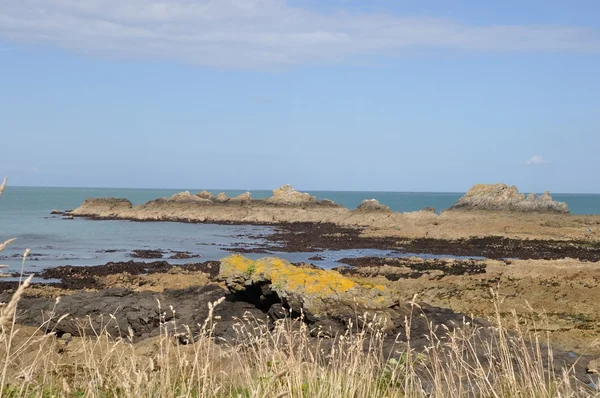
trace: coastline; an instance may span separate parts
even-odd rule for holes
[[[37,277],[58,282],[31,285],[22,295],[17,323],[30,328],[45,322],[58,341],[84,338],[104,325],[103,314],[112,314],[116,330],[129,330],[132,345],[144,345],[164,335],[174,344],[195,346],[202,332],[194,327],[182,334],[173,325],[201,325],[212,316],[211,303],[221,302],[212,336],[217,344],[233,344],[240,319],[247,316],[265,323],[267,332],[292,321],[306,330],[307,345],[339,344],[338,337],[365,325],[369,317],[381,319],[383,329],[369,329],[368,336],[379,336],[382,356],[398,361],[409,347],[418,355],[426,355],[430,342],[426,337],[432,327],[439,331],[440,342],[449,340],[455,331],[477,330],[474,339],[491,340],[495,322],[509,322],[512,315],[531,327],[527,333],[547,333],[549,345],[541,349],[553,350],[556,360],[571,367],[578,380],[585,380],[586,364],[600,355],[600,348],[594,345],[600,330],[600,296],[595,292],[596,280],[600,280],[600,240],[595,230],[600,223],[600,216],[577,216],[555,211],[513,211],[517,208],[536,206],[535,200],[512,196],[506,210],[472,209],[450,210],[438,214],[432,209],[400,214],[371,199],[353,210],[282,187],[283,198],[274,192],[274,199],[252,200],[247,194],[233,199],[207,193],[192,195],[186,192],[136,206],[124,199],[90,199],[73,211],[52,213],[62,217],[102,220],[158,221],[272,226],[275,232],[264,237],[265,243],[240,252],[258,253],[280,251],[315,253],[314,260],[324,251],[351,249],[384,249],[396,254],[417,253],[472,258],[401,258],[359,257],[340,261],[349,265],[326,271],[309,262],[290,264],[276,257],[254,260],[234,255],[218,261],[194,262],[193,253],[177,252],[168,247],[134,251],[137,257],[148,259],[166,254],[190,261],[176,266],[168,261],[141,262],[136,260],[92,266],[62,266],[42,270]],[[7,300],[18,291],[18,282],[1,282],[0,300]],[[564,208],[545,196],[540,205],[542,209]],[[496,198],[477,197],[476,204],[499,206]],[[163,318],[155,303],[171,308],[172,314]],[[405,322],[416,307],[420,314],[407,329]],[[487,354],[478,346],[473,355],[483,357]],[[509,325],[505,333],[510,336],[518,330]],[[535,311],[523,305],[530,302]]]

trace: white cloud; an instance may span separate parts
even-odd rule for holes
[[[342,11],[327,14],[304,8],[291,6],[284,0],[10,0],[4,0],[0,9],[0,39],[43,43],[81,52],[121,58],[165,58],[201,65],[235,67],[257,67],[332,62],[348,57],[374,54],[399,55],[410,49],[444,49],[472,51],[600,53],[600,31],[572,26],[530,25],[472,25],[445,18],[411,17],[380,13],[351,13]]]
[[[530,159],[525,162],[528,165],[539,165],[548,164],[551,162],[547,160],[542,156],[532,156]]]

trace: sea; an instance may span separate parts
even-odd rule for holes
[[[176,251],[184,251],[200,257],[192,259],[180,260],[167,259],[172,263],[198,262],[219,259],[231,254],[226,248],[237,247],[250,247],[262,244],[264,237],[273,232],[273,227],[158,222],[104,221],[80,219],[67,220],[60,216],[49,215],[53,209],[66,210],[77,208],[87,197],[116,197],[129,199],[136,205],[161,197],[168,197],[183,190],[159,189],[60,188],[30,187],[14,187],[8,186],[0,199],[0,244],[10,238],[18,239],[0,253],[0,265],[7,266],[0,270],[2,274],[34,273],[49,267],[65,265],[98,265],[113,261],[129,261],[134,250],[167,250],[166,258]],[[464,193],[382,192],[307,191],[319,199],[328,198],[351,209],[356,207],[365,199],[375,199],[389,206],[394,211],[406,212],[419,210],[425,207],[432,207],[440,211],[453,205]],[[567,202],[573,214],[600,214],[600,194],[554,194],[553,199]],[[327,251],[318,254],[324,259],[312,262],[327,269],[339,265],[338,260],[344,257],[377,256],[399,256],[399,254],[380,250],[361,249],[357,250]],[[307,261],[316,253],[282,253],[271,253],[292,261]],[[224,192],[229,196],[239,195],[246,190],[228,190],[210,189],[213,193]],[[265,198],[271,196],[271,191],[251,191],[252,198]],[[22,255],[28,247],[32,252],[24,264]],[[266,254],[247,254],[254,259]],[[401,256],[422,255],[421,253],[408,253]],[[431,254],[424,257],[439,257]]]

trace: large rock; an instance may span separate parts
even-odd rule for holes
[[[189,326],[193,334],[197,333],[209,314],[208,304],[228,296],[228,291],[214,284],[177,290],[168,290],[162,293],[147,291],[137,292],[122,288],[111,288],[96,292],[82,291],[62,297],[59,301],[50,300],[46,297],[33,298],[23,297],[19,304],[20,311],[17,317],[17,322],[25,325],[38,326],[48,322],[44,326],[60,335],[67,333],[76,336],[86,335],[91,336],[104,329],[114,336],[126,336],[130,329],[135,341],[165,333],[161,328],[168,328],[171,333],[174,324],[178,325],[177,332],[186,332],[185,325]],[[214,336],[231,339],[235,338],[234,324],[247,313],[258,319],[266,319],[266,315],[248,302],[227,300],[216,307],[215,315],[222,317],[217,324]],[[0,294],[1,299],[11,298],[4,295]],[[59,317],[69,314],[63,320]]]
[[[265,303],[282,304],[296,314],[303,314],[310,323],[331,327],[333,320],[339,325],[347,324],[352,320],[356,321],[357,315],[362,316],[366,315],[365,319],[371,321],[375,318],[386,330],[395,330],[403,321],[405,311],[401,311],[397,301],[384,286],[362,285],[334,271],[294,266],[282,259],[267,257],[254,261],[239,255],[234,255],[221,260],[219,279],[224,281],[230,291],[239,295],[260,297]]]
[[[357,210],[364,211],[376,211],[389,212],[391,211],[389,207],[390,206],[383,205],[379,203],[376,199],[367,199],[362,202],[357,208]]]
[[[266,200],[271,203],[284,204],[299,204],[316,203],[316,197],[306,193],[296,191],[291,185],[286,184],[274,190],[272,196]]]
[[[535,194],[531,194],[526,197],[514,186],[508,186],[505,184],[477,184],[470,189],[450,210],[472,210],[505,211],[538,212],[563,213],[569,213],[569,209],[566,203],[554,201],[547,191],[537,198]]]
[[[197,195],[192,195],[189,191],[185,191],[183,192],[177,193],[173,195],[169,198],[171,201],[189,201],[202,202],[206,202],[210,201],[208,199],[204,199],[200,197]]]
[[[204,190],[196,194],[196,196],[200,197],[200,198],[208,200],[212,200],[214,199],[214,195],[211,192]]]
[[[123,211],[127,211],[133,208],[132,202],[126,199],[118,198],[88,198],[83,203],[83,204],[76,209],[70,212],[70,214],[80,216],[90,216],[94,217],[102,215],[109,215],[118,214]]]
[[[251,196],[250,192],[246,192],[244,193],[239,195],[232,198],[231,199],[232,202],[241,202],[243,203],[251,201]]]
[[[231,200],[224,192],[220,192],[214,199],[215,201],[221,203],[225,203]]]

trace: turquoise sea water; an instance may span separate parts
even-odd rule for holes
[[[160,197],[167,197],[182,190],[81,188],[52,188],[12,187],[8,186],[0,200],[0,242],[15,236],[17,241],[0,254],[0,264],[9,264],[9,272],[18,271],[21,265],[19,257],[26,248],[31,248],[33,255],[25,268],[30,272],[46,267],[69,264],[74,265],[94,265],[114,261],[129,260],[131,251],[137,249],[161,249],[187,251],[202,257],[194,260],[180,260],[179,262],[215,260],[228,254],[224,248],[241,245],[246,246],[261,243],[260,236],[271,233],[270,227],[153,222],[141,223],[122,221],[95,221],[80,219],[68,220],[48,214],[54,209],[64,210],[76,208],[88,197],[120,197],[130,199],[135,205]],[[413,211],[429,206],[441,210],[449,207],[461,197],[461,193],[347,192],[311,191],[319,199],[328,198],[349,208],[355,208],[362,200],[375,198],[395,211]],[[554,199],[567,202],[573,214],[600,214],[600,195],[555,194]],[[364,255],[385,255],[389,253],[379,251],[358,250],[324,253],[325,260],[320,265],[326,266],[335,265],[335,259]],[[281,253],[280,255],[292,261],[304,261],[315,253]],[[272,191],[251,191],[253,197],[262,198],[270,196]],[[224,190],[230,197],[245,192],[241,190]],[[214,194],[221,191],[213,189]],[[250,255],[256,257],[263,255]]]

